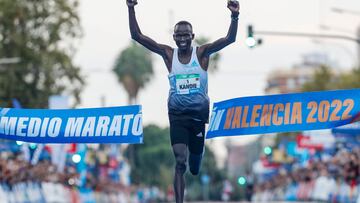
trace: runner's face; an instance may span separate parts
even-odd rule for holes
[[[192,29],[190,25],[185,24],[181,24],[176,26],[175,25],[174,33],[173,37],[179,49],[183,51],[189,50],[191,46],[192,40],[194,38],[194,34],[192,33]]]

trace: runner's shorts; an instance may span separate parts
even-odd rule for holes
[[[201,121],[196,121],[192,119],[186,119],[182,120],[176,120],[170,121],[170,131],[171,143],[172,145],[177,144],[185,144],[188,146],[190,153],[195,154],[202,154],[204,149],[205,131],[205,122]]]

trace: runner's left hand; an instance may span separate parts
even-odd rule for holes
[[[238,1],[234,0],[229,0],[227,6],[231,12],[239,12],[240,6]]]

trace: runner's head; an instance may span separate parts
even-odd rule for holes
[[[193,40],[195,35],[194,34],[192,29],[192,25],[189,22],[185,21],[180,21],[175,25],[174,30],[173,38],[176,43],[176,44],[180,50],[185,51],[190,49],[192,41]]]

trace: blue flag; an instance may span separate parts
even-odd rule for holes
[[[131,144],[143,142],[143,136],[142,115],[141,106],[134,106],[115,107],[103,108],[75,109],[64,110],[62,109],[56,110],[34,109],[20,109],[0,108],[0,138],[36,143],[129,143]]]
[[[301,93],[261,96],[238,98],[216,103],[214,105],[207,135],[207,139],[221,136],[230,136],[284,132],[311,130],[326,129],[333,128],[354,122],[359,119],[360,105],[360,89],[355,89],[351,90],[343,90]]]

